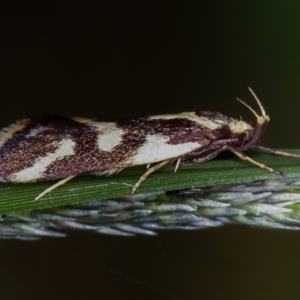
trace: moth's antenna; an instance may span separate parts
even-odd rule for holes
[[[258,119],[262,118],[263,119],[269,119],[269,117],[267,116],[265,111],[260,101],[256,95],[250,87],[248,87],[249,90],[252,95],[255,99],[259,106],[261,110],[262,116],[259,116],[254,109],[253,109],[247,104],[243,101],[241,99],[237,98],[238,101],[240,102],[250,110],[256,117]]]
[[[245,106],[251,111],[252,111],[252,112],[256,117],[258,119],[261,117],[253,110],[255,109],[253,109],[247,104],[243,101],[241,99],[237,98],[237,100],[243,104]]]
[[[236,99],[240,102],[250,110],[255,116],[257,120],[257,122],[256,126],[254,130],[254,134],[253,134],[251,139],[245,144],[239,147],[238,150],[243,151],[241,150],[246,150],[252,148],[257,145],[261,138],[264,134],[265,132],[270,119],[268,115],[266,115],[265,111],[261,103],[258,98],[249,86],[248,88],[250,92],[253,96],[258,104],[261,110],[262,116],[259,116],[254,109],[253,109],[247,104],[243,101],[238,98]],[[228,149],[230,149],[229,146]]]
[[[267,116],[262,104],[261,103],[259,99],[254,92],[249,86],[248,88],[249,90],[253,97],[254,97],[260,108],[262,113],[262,117],[263,115],[264,117]]]

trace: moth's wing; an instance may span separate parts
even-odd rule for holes
[[[58,174],[59,170],[55,171],[55,168],[52,168],[52,175],[45,176],[46,171],[49,171],[55,163],[64,161],[75,154],[76,149],[76,136],[84,135],[84,129],[81,124],[70,119],[58,116],[46,115],[30,119],[25,119],[17,122],[5,128],[0,131],[0,181],[23,182],[27,182],[67,177],[65,173]],[[73,166],[69,164],[64,165],[67,174]],[[78,174],[70,174],[69,176]]]
[[[23,182],[58,179],[85,173],[93,173],[97,172],[112,173],[127,167],[172,160],[186,155],[200,148],[208,147],[214,140],[221,138],[224,133],[218,120],[214,122],[212,116],[199,116],[194,113],[186,113],[176,115],[144,118],[128,120],[124,122],[97,122],[93,120],[78,118],[68,118],[56,116],[44,116],[32,119],[25,119],[4,129],[0,133],[0,181]]]
[[[226,138],[229,130],[229,123],[231,119],[217,113],[201,112],[191,112],[178,114],[154,116],[142,119],[119,121],[116,124],[126,132],[123,136],[124,143],[133,144],[132,141],[137,142],[139,146],[133,149],[129,147],[130,156],[126,163],[131,166],[160,162],[166,160],[175,159],[184,156],[200,148],[205,148],[218,139]]]

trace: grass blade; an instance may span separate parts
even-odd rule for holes
[[[145,167],[143,167],[130,168],[112,176],[97,176],[91,175],[78,177],[72,180],[63,186],[58,188],[38,201],[34,201],[35,197],[47,188],[54,184],[53,182],[44,182],[24,184],[0,183],[0,213],[6,213],[37,209],[42,209],[71,204],[98,199],[98,200],[125,196],[130,194],[133,185],[145,171]],[[167,191],[198,187],[216,186],[220,185],[229,184],[245,183],[260,180],[281,178],[280,176],[268,172],[250,164],[242,161],[230,154],[224,153],[214,160],[204,163],[188,163],[180,166],[178,172],[174,174],[174,165],[168,166],[151,175],[142,184],[136,193],[144,193],[160,191]],[[272,155],[258,152],[250,151],[249,154],[252,158],[269,166],[284,172],[290,178],[300,177],[300,160]],[[287,150],[290,152],[300,154],[300,149],[296,150]]]

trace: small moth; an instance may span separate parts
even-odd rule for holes
[[[266,113],[260,101],[253,91],[248,88],[261,109],[261,116],[240,99],[237,99],[255,114],[257,122],[255,128],[244,121],[231,118],[216,112],[203,111],[154,116],[110,122],[101,122],[94,120],[75,117],[71,118],[56,116],[44,116],[21,120],[3,129],[0,133],[0,182],[31,182],[62,179],[36,197],[36,200],[78,175],[86,173],[105,174],[112,174],[126,168],[139,165],[148,165],[148,169],[133,187],[132,194],[151,173],[170,163],[176,162],[175,173],[180,164],[188,161],[203,162],[210,160],[223,151],[228,150],[232,152],[238,157],[268,171],[283,175],[283,173],[256,161],[247,156],[243,151],[250,149],[257,149],[279,155],[300,158],[300,156],[264,147],[258,144],[265,132],[270,119]]]

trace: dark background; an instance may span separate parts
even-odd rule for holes
[[[300,5],[295,1],[70,1],[44,1],[0,1],[0,125],[5,126],[21,118],[42,113],[54,113],[106,119],[200,110],[218,111],[232,117],[255,121],[253,116],[235,100],[236,95],[257,108],[247,89],[250,85],[261,99],[272,121],[264,141],[265,145],[282,148],[289,147],[300,148],[298,112],[300,107],[300,38]],[[38,242],[0,241],[0,294],[3,299],[236,299],[298,299],[300,292],[300,232],[256,229],[238,226],[227,227],[191,232],[170,231],[160,232],[157,237],[122,238],[70,231],[68,238],[62,239],[46,238]]]

